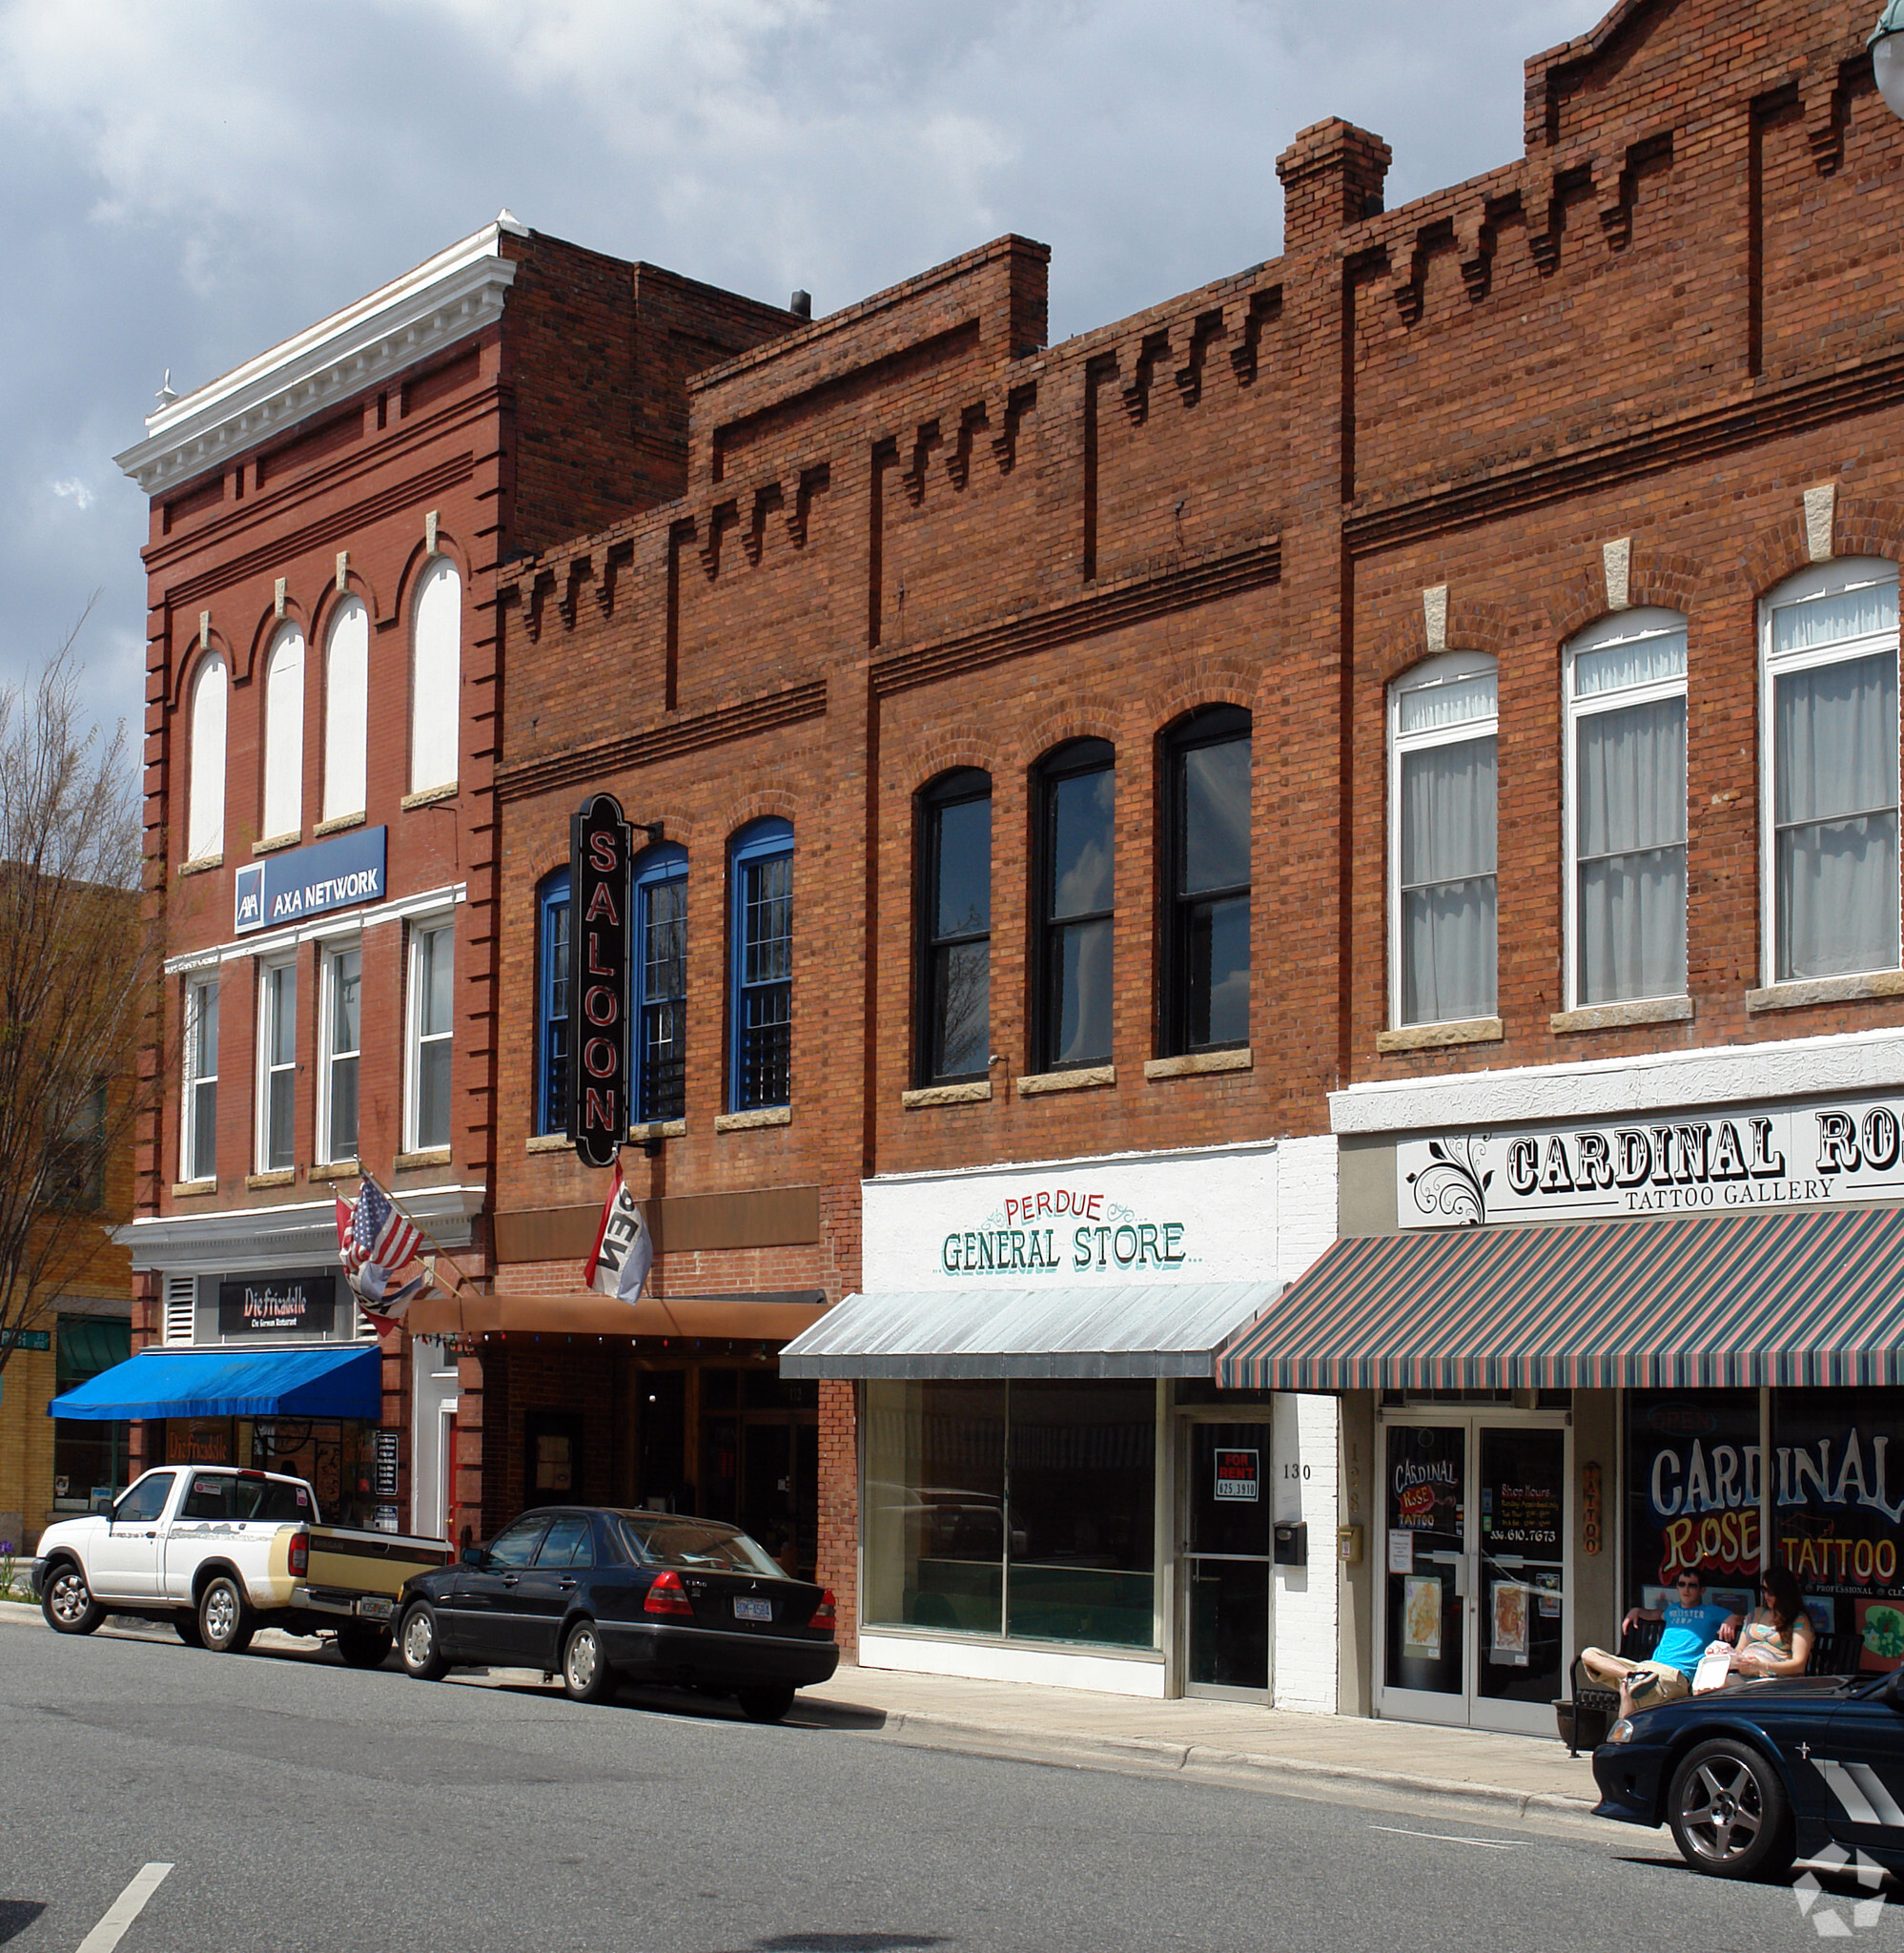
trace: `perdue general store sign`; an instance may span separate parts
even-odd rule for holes
[[[1624,1120],[1443,1134],[1402,1140],[1396,1149],[1398,1221],[1402,1228],[1481,1224],[1547,1218],[1591,1218],[1669,1212],[1722,1212],[1786,1205],[1904,1199],[1904,1096],[1649,1116]]]

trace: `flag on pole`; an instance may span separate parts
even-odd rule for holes
[[[595,1246],[589,1258],[585,1276],[588,1287],[606,1296],[632,1304],[639,1301],[653,1263],[653,1243],[640,1207],[628,1192],[618,1162],[604,1206]]]
[[[336,1202],[340,1258],[347,1281],[363,1313],[384,1333],[400,1322],[411,1301],[429,1283],[427,1272],[398,1286],[394,1278],[423,1252],[425,1238],[373,1179],[365,1175],[354,1204],[338,1195]]]

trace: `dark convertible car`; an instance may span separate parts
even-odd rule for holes
[[[1904,1870],[1904,1672],[1881,1675],[1747,1680],[1635,1714],[1616,1724],[1592,1759],[1602,1798],[1595,1814],[1643,1825],[1669,1824],[1686,1861],[1695,1870],[1733,1878],[1778,1878],[1796,1859],[1858,1853],[1889,1870]]]
[[[437,1679],[459,1664],[525,1667],[560,1675],[570,1696],[583,1701],[605,1700],[623,1678],[733,1695],[749,1719],[773,1722],[788,1713],[797,1688],[829,1679],[838,1662],[832,1593],[788,1575],[750,1536],[724,1523],[648,1511],[564,1507],[534,1510],[516,1519],[485,1546],[465,1547],[460,1563],[413,1577],[399,1595],[396,1639],[405,1670],[420,1679]]]

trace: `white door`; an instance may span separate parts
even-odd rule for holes
[[[454,1429],[459,1388],[456,1358],[435,1345],[418,1341],[413,1347],[413,1390],[414,1415],[410,1500],[410,1531],[423,1537],[446,1538],[449,1516],[454,1508]]]
[[[88,1574],[93,1593],[101,1598],[151,1600],[158,1595],[161,1556],[160,1520],[169,1500],[176,1474],[169,1470],[147,1473],[116,1502],[107,1526],[100,1529],[91,1543]]]

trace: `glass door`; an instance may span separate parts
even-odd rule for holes
[[[1180,1558],[1186,1636],[1184,1681],[1186,1694],[1266,1699],[1269,1684],[1270,1585],[1271,1581],[1270,1424],[1266,1421],[1221,1423],[1192,1422],[1185,1427],[1185,1508]]]
[[[1385,1424],[1380,1714],[1389,1717],[1536,1734],[1550,1734],[1566,1659],[1566,1430],[1559,1419],[1480,1411]]]

